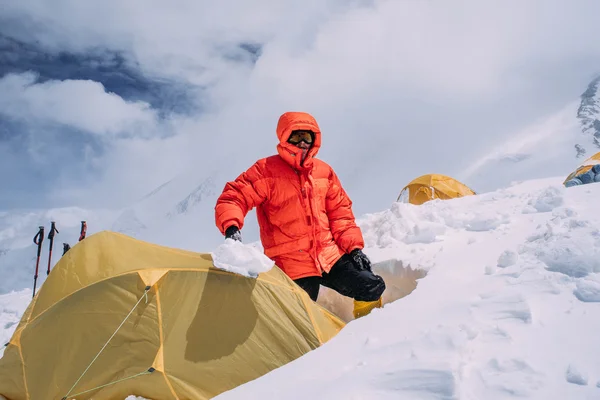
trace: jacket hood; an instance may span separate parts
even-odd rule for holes
[[[276,130],[279,141],[277,148],[279,155],[288,163],[293,167],[299,170],[304,169],[309,169],[312,167],[313,159],[316,155],[321,145],[321,131],[314,117],[308,113],[302,112],[286,112],[280,116]],[[304,161],[301,166],[301,149],[287,142],[293,130],[311,130],[314,134],[314,138],[313,143]]]

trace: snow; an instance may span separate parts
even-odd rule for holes
[[[531,206],[538,212],[549,212],[553,210],[563,204],[563,200],[562,195],[560,190],[555,187],[550,187],[545,190],[536,198],[528,203]]]
[[[518,259],[518,254],[511,250],[504,250],[506,251],[502,252],[498,259],[497,266],[500,268],[506,268],[511,266],[515,264],[516,263]]]
[[[220,269],[242,275],[247,277],[256,278],[261,273],[269,271],[274,265],[273,261],[266,257],[262,251],[258,247],[240,242],[232,239],[226,239],[224,243],[218,246],[211,254],[214,266]]]
[[[283,367],[218,397],[225,400],[248,398],[415,399],[585,399],[600,398],[600,352],[596,333],[600,328],[600,217],[597,211],[600,186],[593,184],[564,189],[561,177],[523,182],[504,189],[449,201],[432,201],[419,206],[394,202],[389,209],[358,218],[367,244],[365,251],[374,263],[374,269],[389,281],[389,290],[383,295],[387,302],[402,297],[360,319],[351,321],[339,335],[322,347]],[[250,277],[272,267],[258,245],[227,240],[212,250],[216,265]],[[24,289],[0,295],[0,337],[8,341],[31,297],[31,289]],[[409,275],[417,287],[400,288],[402,294],[389,294],[396,289],[393,277]],[[323,289],[321,303],[329,294]],[[129,400],[142,400],[130,395]]]
[[[575,366],[571,365],[569,365],[566,372],[566,376],[567,382],[579,385],[583,385],[584,386],[588,384],[588,378],[578,370]]]
[[[432,201],[419,206],[397,202],[381,212],[361,216],[358,221],[366,242],[365,252],[374,263],[373,269],[386,279],[385,307],[355,321],[351,314],[352,303],[321,287],[319,302],[350,322],[338,336],[320,348],[287,365],[218,397],[226,400],[251,398],[412,399],[600,399],[600,347],[596,344],[600,323],[600,219],[599,207],[600,185],[590,184],[565,189],[562,183],[564,176],[518,182],[509,187],[451,201]],[[125,210],[85,210],[77,208],[0,213],[0,341],[8,342],[31,298],[32,275],[35,264],[35,247],[31,241],[38,226],[56,219],[60,232],[56,239],[53,263],[59,260],[63,241],[76,245],[81,220],[88,220],[88,235],[103,229],[118,230],[155,243],[211,253],[216,267],[254,278],[274,265],[265,257],[259,244],[223,240],[212,219],[216,185],[208,178],[181,178],[168,182]],[[39,269],[44,272],[48,256],[46,239]],[[252,216],[248,216],[245,239],[253,234]],[[210,227],[211,236],[198,231],[198,224]],[[38,286],[42,285],[46,274],[41,273]],[[130,395],[127,400],[144,400]]]
[[[600,348],[596,343],[600,327],[600,215],[597,211],[600,186],[593,184],[564,189],[561,177],[522,182],[496,191],[449,201],[432,201],[419,206],[394,202],[390,208],[358,219],[366,241],[365,253],[374,261],[374,269],[390,283],[383,299],[389,303],[365,317],[351,321],[339,335],[322,347],[283,367],[218,397],[225,400],[253,398],[410,399],[585,399],[600,398]],[[252,277],[272,267],[259,245],[226,240],[211,252],[218,267]],[[0,295],[0,337],[8,341],[31,297],[31,288]],[[397,287],[394,278],[406,277],[414,283],[412,287]],[[79,214],[65,231],[74,234]],[[319,302],[332,301],[325,288]],[[18,235],[12,234],[11,241],[18,242]],[[131,395],[128,400],[142,400]]]
[[[578,282],[577,281],[576,288],[574,291],[574,295],[581,301],[586,302],[600,302],[600,283],[592,280],[587,280]]]
[[[10,339],[19,322],[22,315],[32,298],[32,289],[26,289],[18,292],[13,292],[0,296],[0,357],[3,353],[4,349],[3,345],[9,342]]]
[[[367,242],[366,252],[378,266],[392,259],[427,272],[410,295],[373,311],[369,316],[350,322],[340,334],[324,346],[265,376],[217,397],[224,400],[252,398],[405,399],[585,399],[600,398],[600,366],[597,362],[600,355],[596,332],[600,329],[600,309],[595,303],[600,300],[600,216],[597,212],[600,185],[565,189],[558,178],[521,182],[509,188],[451,201],[433,201],[420,206],[396,203],[383,212],[367,215],[359,220]]]
[[[199,175],[196,170],[182,174],[161,185],[130,206],[120,210],[88,210],[75,207],[70,207],[45,210],[29,210],[6,212],[0,212],[0,285],[0,294],[32,287],[36,261],[37,247],[31,241],[41,225],[45,225],[46,233],[39,267],[38,288],[45,282],[48,259],[49,242],[47,236],[51,221],[55,220],[60,233],[56,235],[51,267],[57,262],[62,254],[62,243],[67,242],[72,246],[76,244],[79,237],[81,221],[86,219],[88,226],[88,236],[103,230],[110,230],[122,233],[160,245],[207,253],[223,242],[223,237],[214,224],[214,207],[217,192],[215,180],[218,174],[208,171],[205,176]],[[244,236],[246,240],[256,240],[258,236],[252,233],[257,224],[251,220],[254,215],[249,215]]]
[[[481,157],[455,176],[477,192],[487,191],[506,186],[513,182],[555,176],[566,176],[578,167],[583,160],[577,160],[576,144],[585,152],[586,157],[598,151],[593,143],[591,136],[582,134],[582,128],[578,119],[574,117],[581,102],[575,101],[553,114],[506,136],[497,138],[498,143]]]

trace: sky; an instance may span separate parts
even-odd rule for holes
[[[324,135],[319,157],[333,166],[354,203],[355,214],[378,211],[391,205],[404,185],[415,177],[432,171],[460,177],[487,154],[493,154],[526,126],[554,115],[579,98],[589,82],[600,73],[600,44],[595,27],[600,5],[596,0],[580,1],[541,0],[492,2],[466,1],[270,0],[173,1],[59,0],[49,3],[42,0],[0,1],[0,210],[69,206],[94,207],[125,207],[179,174],[196,170],[200,182],[213,170],[231,181],[258,159],[275,153],[277,119],[285,111],[307,111],[315,116]]]

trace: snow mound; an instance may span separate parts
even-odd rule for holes
[[[548,187],[538,196],[534,199],[527,203],[532,206],[537,212],[549,212],[562,205],[563,203],[562,191],[555,187]]]
[[[593,281],[587,280],[583,280],[576,283],[576,289],[574,290],[574,294],[580,301],[587,302],[600,302],[600,282]]]
[[[584,386],[588,384],[588,378],[578,370],[575,366],[571,365],[569,365],[566,372],[566,380],[570,383]]]
[[[553,399],[600,398],[600,367],[596,333],[600,328],[600,311],[596,303],[600,298],[600,215],[597,211],[600,185],[564,189],[561,178],[522,182],[506,189],[455,200],[430,202],[420,206],[396,203],[383,212],[367,215],[359,220],[367,245],[366,252],[379,266],[387,260],[401,260],[396,264],[427,272],[411,294],[372,312],[369,316],[351,321],[341,333],[324,346],[263,377],[221,395],[217,399],[276,398],[296,399],[315,398],[341,399],[356,398],[401,399],[504,399],[508,398]]]
[[[517,262],[518,258],[518,254],[513,251],[509,250],[505,250],[499,257],[498,259],[497,266],[501,268],[505,268],[509,267],[513,265]]]
[[[211,254],[214,266],[220,269],[242,275],[248,277],[255,278],[261,273],[269,271],[273,267],[274,263],[260,251],[257,247],[250,245],[231,239],[226,239],[224,243],[217,247]]]

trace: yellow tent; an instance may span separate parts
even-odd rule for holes
[[[412,204],[419,205],[431,200],[438,199],[446,200],[475,194],[475,192],[462,183],[450,177],[438,174],[429,174],[416,178],[403,189],[398,197],[397,201],[405,200]]]
[[[600,152],[599,152],[585,160],[578,168],[567,177],[563,183],[564,184],[571,179],[577,176],[585,173],[589,171],[595,165],[600,164]]]
[[[122,399],[131,394],[156,399],[207,399],[259,377],[315,349],[338,333],[343,326],[343,322],[312,301],[305,292],[276,267],[254,280],[214,268],[209,254],[201,254],[153,245],[111,232],[102,232],[89,237],[72,248],[59,262],[24,314],[0,361],[0,394],[10,400],[85,399]]]

